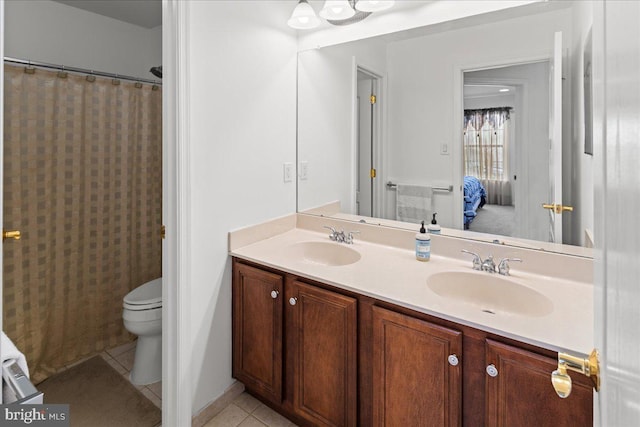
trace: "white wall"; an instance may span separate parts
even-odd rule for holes
[[[308,161],[308,180],[299,180],[298,207],[301,211],[339,200],[342,212],[355,213],[355,177],[354,173],[355,161],[354,120],[353,116],[356,92],[356,78],[354,63],[367,69],[384,75],[386,66],[386,45],[378,39],[346,44],[325,49],[312,50],[299,53],[298,70],[298,157],[299,161]]]
[[[584,112],[584,80],[583,76],[584,50],[586,38],[593,21],[593,6],[591,2],[575,2],[573,9],[573,44],[571,48],[572,99],[573,111],[573,136],[570,153],[572,158],[574,171],[570,183],[572,188],[574,213],[566,216],[563,226],[572,228],[575,244],[585,245],[585,228],[593,232],[594,228],[594,161],[593,156],[584,153],[584,125],[585,121]]]
[[[156,79],[148,70],[162,63],[162,34],[161,26],[151,29],[141,27],[48,0],[32,0],[28,1],[5,1],[5,56],[60,65],[71,66],[149,79]]]
[[[571,9],[563,9],[556,11],[518,18],[430,35],[390,44],[388,50],[389,100],[389,140],[393,147],[387,150],[388,174],[396,179],[407,182],[438,183],[450,184],[454,182],[454,161],[461,160],[452,155],[444,156],[439,154],[440,144],[447,143],[451,148],[461,140],[454,132],[453,106],[454,102],[454,70],[458,67],[471,69],[529,57],[550,57],[553,51],[553,33],[560,30],[568,36],[571,32]],[[435,200],[442,226],[453,227],[454,198],[452,193],[439,193]]]
[[[228,255],[227,233],[232,230],[296,211],[295,182],[283,183],[283,162],[296,162],[296,36],[285,24],[291,13],[291,1],[199,1],[190,3],[188,34],[190,48],[188,54],[190,77],[189,81],[191,190],[190,223],[192,234],[189,238],[191,252],[189,290],[192,300],[190,313],[192,348],[193,413],[197,412],[224,392],[231,383],[231,261]]]

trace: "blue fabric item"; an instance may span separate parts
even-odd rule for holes
[[[476,215],[477,209],[485,204],[486,200],[486,190],[478,179],[472,176],[464,176],[464,204],[463,209],[464,225],[467,226],[472,222]]]

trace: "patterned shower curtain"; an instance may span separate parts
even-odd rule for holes
[[[34,382],[39,382],[70,363],[132,339],[122,324],[122,299],[130,290],[147,281],[161,276],[162,146],[161,90],[157,86],[40,70],[27,74],[24,67],[5,65],[4,100],[4,227],[22,231],[22,240],[4,243],[4,297],[3,301],[4,331],[26,355]]]

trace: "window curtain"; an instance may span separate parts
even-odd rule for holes
[[[4,245],[4,297],[3,302],[4,330],[26,355],[33,379],[37,383],[69,364],[95,353],[131,340],[133,336],[124,329],[122,317],[122,300],[129,291],[145,282],[161,276],[162,146],[161,89],[157,86],[61,73],[36,69],[34,73],[26,73],[23,67],[5,65],[4,124],[4,225],[9,229],[22,230],[21,241],[6,241]]]
[[[463,139],[465,175],[475,176],[481,181],[487,193],[487,204],[512,205],[512,191],[509,176],[508,152],[509,148],[509,123],[511,107],[494,108],[471,110],[465,110]]]

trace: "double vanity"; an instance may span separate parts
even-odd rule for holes
[[[297,424],[330,426],[411,425],[456,426],[592,426],[593,393],[590,378],[571,373],[572,392],[565,400],[558,397],[551,382],[551,373],[558,368],[558,351],[585,356],[593,346],[592,259],[438,235],[432,235],[432,253],[430,262],[416,262],[414,250],[414,231],[301,214],[296,214],[229,233],[229,247],[233,262],[233,376],[244,384],[247,390]],[[474,269],[474,257],[463,250],[478,254],[481,262],[491,256],[497,261],[516,257],[523,261],[500,273]],[[332,241],[325,227],[352,232],[352,244]]]

